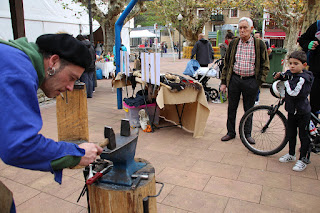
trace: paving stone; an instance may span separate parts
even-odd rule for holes
[[[203,190],[203,189],[207,183],[210,177],[209,175],[201,174],[198,173],[181,170],[168,167],[167,167],[157,176],[157,180],[163,182],[172,184],[198,190]]]
[[[203,160],[198,160],[195,164],[191,169],[190,171],[195,172],[206,174],[218,177],[222,177],[230,179],[237,179],[241,169],[241,167],[227,164],[224,164],[216,162],[205,161]]]
[[[272,206],[285,209],[288,209],[295,212],[314,212],[314,210],[319,209],[320,209],[320,198],[316,196],[303,193],[290,191],[281,189],[267,187],[263,187],[263,189],[261,199],[261,204]]]
[[[34,213],[39,212],[52,213],[63,212],[74,213],[78,213],[83,210],[83,207],[63,200],[51,195],[45,193],[41,193],[36,196],[30,199],[17,207],[17,212],[22,213]]]
[[[251,201],[249,202],[259,203],[262,189],[262,185],[253,184],[240,181],[222,178],[215,177],[211,177],[210,181],[208,183],[204,189],[203,191],[227,197],[230,197],[242,200]]]
[[[291,211],[290,210],[273,207],[260,204],[258,204],[246,201],[230,198],[228,202],[227,206],[224,212],[227,213],[242,213],[246,212],[265,213],[271,212],[284,213],[291,213]]]
[[[220,213],[224,212],[224,210],[227,204],[228,198],[226,197],[216,195],[201,191],[193,190],[188,188],[177,186],[172,190],[162,203],[163,204],[171,206],[193,212],[202,213],[214,213],[218,212]]]
[[[260,185],[284,189],[289,190],[291,189],[290,180],[290,175],[280,173],[265,171],[267,170],[261,170],[246,168],[242,168],[238,180],[251,183],[255,183]]]

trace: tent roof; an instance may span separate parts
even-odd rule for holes
[[[137,30],[135,31],[131,31],[130,34],[130,38],[138,38],[153,37],[157,37],[157,35],[147,30]]]
[[[72,3],[71,0],[64,0],[63,2],[68,4],[68,7],[73,9],[63,9],[62,4],[53,0],[23,0],[24,13],[25,25],[26,36],[29,41],[35,41],[37,37],[43,34],[50,33],[65,32],[76,36],[80,33],[80,29],[82,34],[89,34],[89,20],[88,15],[84,7],[82,7],[78,4]],[[0,26],[2,30],[0,32],[0,37],[6,40],[13,39],[13,35],[12,30],[10,9],[8,0],[0,0]],[[93,24],[93,30],[95,31],[99,26],[98,22],[94,21]],[[81,12],[81,15],[78,13]]]

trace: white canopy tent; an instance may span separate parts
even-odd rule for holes
[[[70,8],[73,10],[67,9],[63,9],[62,5],[54,0],[24,0],[23,3],[24,10],[25,28],[26,37],[27,37],[29,41],[35,41],[37,37],[43,34],[63,32],[71,34],[76,37],[79,34],[89,34],[89,19],[88,14],[85,10],[85,8],[77,4],[71,2],[71,0],[64,0],[64,3],[68,3]],[[10,11],[9,0],[0,0],[0,30],[0,38],[6,40],[13,39],[13,36]],[[93,31],[99,28],[99,23],[93,20]],[[81,15],[79,14],[81,11]]]
[[[130,34],[130,38],[140,38],[153,37],[157,37],[157,35],[147,30],[134,30],[136,31],[131,31]]]

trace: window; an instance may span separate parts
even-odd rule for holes
[[[230,9],[230,18],[238,18],[239,16],[238,9],[236,8],[232,8],[234,9]]]
[[[204,8],[198,8],[197,11],[197,17],[200,18],[201,18],[204,11]]]

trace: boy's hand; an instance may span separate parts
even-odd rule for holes
[[[277,79],[280,77],[280,72],[275,73],[273,75],[274,77],[272,78]]]

